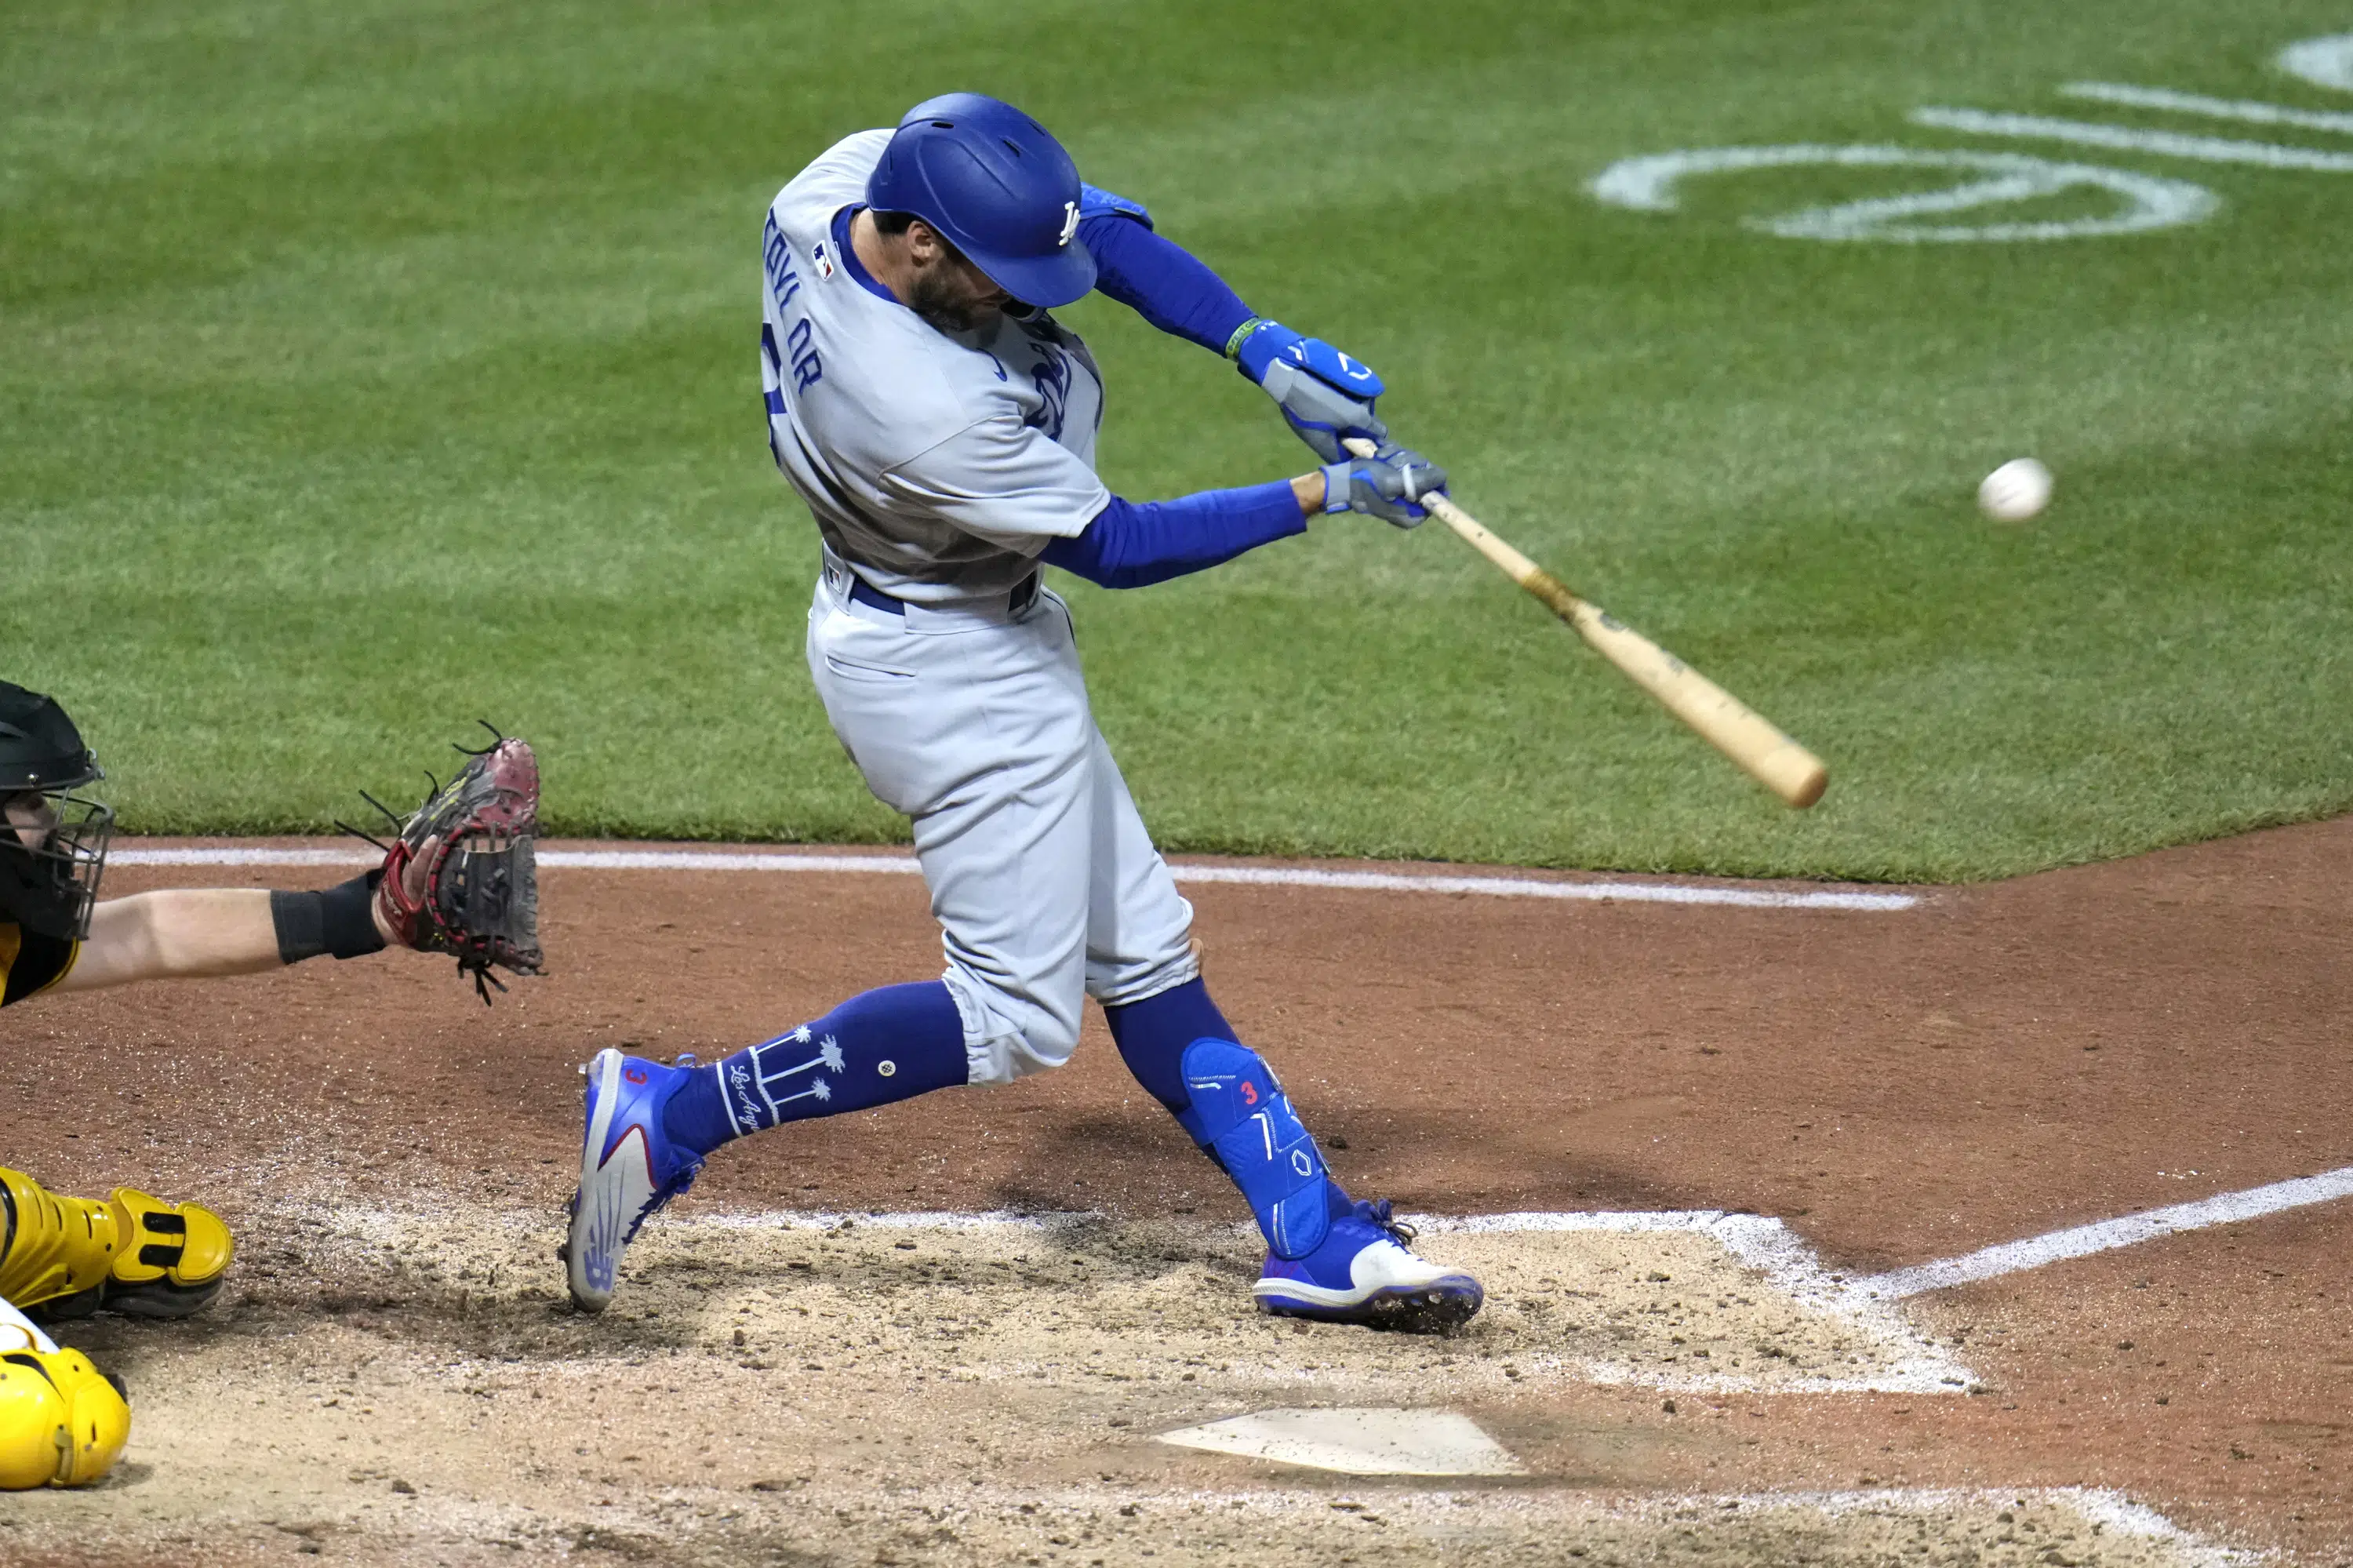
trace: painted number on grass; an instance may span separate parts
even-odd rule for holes
[[[1673,211],[1677,182],[1689,175],[1792,166],[1919,167],[1960,171],[1965,178],[1947,187],[1746,220],[1748,226],[1783,238],[1917,242],[2042,239],[2135,232],[2197,221],[2213,209],[2217,199],[2200,185],[2120,170],[2019,154],[1915,149],[1898,146],[1800,144],[1678,152],[1624,160],[1608,169],[1591,187],[1601,201],[1638,210]],[[2115,194],[2117,210],[2101,217],[2064,221],[1970,225],[1947,221],[1957,216],[2088,186]]]
[[[1678,185],[1686,178],[1788,167],[1915,168],[1947,171],[1955,177],[1943,186],[1743,220],[1747,227],[1779,237],[1819,240],[1931,243],[2043,240],[2131,234],[2197,223],[2220,209],[2220,197],[2200,184],[2126,169],[2016,154],[1881,145],[1796,144],[1688,150],[1624,159],[1602,172],[1589,189],[1606,204],[1641,211],[1671,212],[1679,207]],[[2063,119],[1925,106],[1910,116],[1918,124],[1968,134],[2051,142],[2212,163],[2317,173],[2353,173],[2353,153]],[[2353,114],[2312,111],[2114,83],[2078,82],[2059,90],[2071,99],[2250,123],[2353,134]],[[2353,33],[2307,40],[2284,49],[2275,62],[2286,73],[2317,86],[2353,92]],[[2072,192],[2104,193],[2104,211],[2062,219],[1990,221],[1999,208]]]
[[[2294,45],[2283,51],[2276,63],[2287,73],[2315,85],[2353,92],[2353,33],[2316,38]]]

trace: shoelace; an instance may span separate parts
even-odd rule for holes
[[[1412,1226],[1393,1217],[1391,1201],[1383,1199],[1377,1201],[1361,1201],[1356,1204],[1357,1215],[1381,1228],[1398,1245],[1409,1250],[1418,1234]]]
[[[693,1159],[657,1191],[632,1218],[623,1240],[624,1247],[634,1242],[646,1221],[691,1187],[707,1161],[699,1157]]]

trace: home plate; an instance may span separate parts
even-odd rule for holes
[[[1524,1467],[1467,1416],[1442,1410],[1362,1407],[1312,1409],[1272,1409],[1163,1434],[1158,1440],[1168,1444],[1356,1475],[1473,1476],[1522,1474]]]

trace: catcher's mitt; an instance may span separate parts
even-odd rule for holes
[[[457,747],[470,761],[448,785],[438,784],[424,803],[405,820],[385,811],[398,825],[398,838],[389,845],[375,892],[378,911],[396,941],[417,950],[452,954],[488,1004],[491,988],[507,989],[488,971],[493,964],[521,974],[540,974],[544,959],[538,940],[534,842],[537,831],[538,769],[528,742],[501,736],[480,752]]]

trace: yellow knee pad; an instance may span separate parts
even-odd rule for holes
[[[20,1350],[0,1353],[0,1490],[88,1485],[108,1474],[127,1444],[131,1423],[128,1403],[119,1384],[105,1377],[79,1351]]]
[[[0,1167],[0,1297],[24,1308],[46,1306],[53,1317],[105,1308],[146,1317],[184,1317],[201,1309],[217,1292],[234,1254],[233,1241],[220,1218],[198,1204],[167,1204],[138,1190],[118,1187],[104,1201],[54,1194],[20,1171]]]

